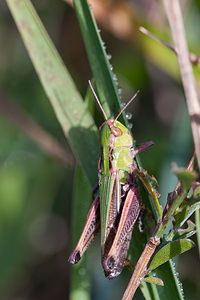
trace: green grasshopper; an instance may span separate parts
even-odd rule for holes
[[[134,171],[137,167],[134,159],[135,155],[153,144],[151,141],[143,144],[141,148],[134,150],[132,137],[128,129],[117,120],[121,114],[137,95],[138,91],[123,108],[114,120],[114,118],[108,119],[92,86],[89,80],[90,86],[100,108],[106,120],[99,128],[100,135],[101,151],[98,167],[99,175],[99,182],[93,190],[93,197],[98,189],[99,190],[88,213],[87,220],[80,238],[76,247],[69,258],[69,262],[74,264],[79,261],[96,234],[101,227],[101,242],[102,264],[105,275],[108,279],[112,279],[120,274],[125,264],[128,251],[131,239],[134,224],[138,217],[141,207],[141,202],[139,189]]]

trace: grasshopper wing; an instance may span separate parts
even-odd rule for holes
[[[101,223],[101,240],[102,262],[103,262],[109,252],[116,234],[117,228],[119,221],[120,214],[121,196],[121,189],[119,179],[119,171],[114,172],[106,175],[101,175],[99,188],[100,194],[100,201]]]

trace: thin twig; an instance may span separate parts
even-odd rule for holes
[[[55,138],[54,138],[39,125],[29,117],[25,111],[24,111],[12,101],[0,90],[0,113],[5,117],[9,119],[21,130],[40,147],[46,152],[55,158],[61,161],[64,165],[68,166],[72,166],[72,158],[58,142]]]
[[[167,42],[161,39],[157,36],[145,28],[143,27],[139,27],[139,30],[144,34],[148,36],[157,41],[168,48],[168,49],[172,50],[177,56],[177,51],[174,46]],[[189,59],[192,64],[196,65],[200,65],[200,57],[199,57],[195,54],[190,52],[189,55]]]
[[[196,86],[192,69],[189,59],[189,54],[185,36],[185,33],[183,21],[180,5],[178,0],[163,0],[163,1],[168,18],[171,30],[178,59],[182,80],[187,102],[188,109],[191,121],[191,125],[194,143],[197,160],[199,168],[200,170],[200,105],[197,94]]]
[[[157,36],[145,28],[141,26],[142,27],[139,27],[140,32],[141,32],[146,35],[159,42],[171,50],[176,54],[177,54],[177,52],[175,48],[169,43],[161,39]]]

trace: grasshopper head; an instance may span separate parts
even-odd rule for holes
[[[140,90],[138,90],[134,95],[128,102],[121,110],[115,119],[111,118],[112,119],[108,119],[104,110],[96,94],[90,81],[89,80],[89,84],[95,98],[103,114],[106,121],[100,128],[101,132],[101,139],[102,145],[107,146],[111,145],[110,144],[110,139],[111,133],[113,137],[115,137],[118,141],[118,145],[114,145],[119,147],[124,145],[127,146],[132,146],[133,142],[132,143],[132,138],[128,129],[122,124],[118,121],[117,121],[119,117],[135,98]]]
[[[112,120],[114,119],[109,119],[109,120],[105,122],[101,129],[101,145],[104,146],[108,146],[110,145],[111,137],[113,137],[115,141],[114,143],[115,147],[119,147],[124,146],[130,147],[134,144],[133,143],[132,137],[129,131],[123,124],[118,121]]]

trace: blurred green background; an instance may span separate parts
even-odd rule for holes
[[[5,1],[0,1],[0,8],[0,171],[0,299],[12,299],[37,300],[68,299],[70,279],[70,268],[67,259],[71,249],[70,234],[72,192],[75,160],[53,111],[37,77]],[[173,190],[177,180],[171,173],[171,163],[175,162],[180,166],[186,166],[193,154],[193,146],[189,120],[175,56],[171,51],[139,32],[138,27],[143,26],[167,41],[171,42],[169,29],[164,11],[161,3],[146,0],[138,1],[100,1],[90,1],[108,53],[112,55],[111,62],[117,75],[122,94],[123,101],[127,102],[137,89],[141,89],[139,95],[128,110],[132,115],[132,119],[134,135],[138,144],[152,139],[156,145],[140,155],[144,167],[159,180],[159,191],[162,195],[160,201],[164,205],[168,192]],[[62,1],[32,1],[42,21],[65,63],[83,97],[88,87],[88,79],[92,77],[76,17],[72,7]],[[177,259],[177,269],[180,274],[180,279],[183,284],[186,299],[199,299],[200,289],[200,267],[197,247]],[[100,265],[100,254],[98,237],[97,242],[92,244],[89,250],[91,260],[93,279],[92,294],[94,299],[110,299],[117,291],[117,279],[109,283],[103,277],[103,272]],[[184,17],[189,49],[200,56],[200,39],[198,38],[200,22],[200,1],[183,1]],[[40,144],[47,138],[47,148],[42,149]],[[199,65],[194,70],[199,84]],[[137,299],[143,298],[138,290]],[[124,270],[126,276],[131,276]],[[49,134],[44,136],[44,131]],[[38,140],[33,142],[33,137]]]

